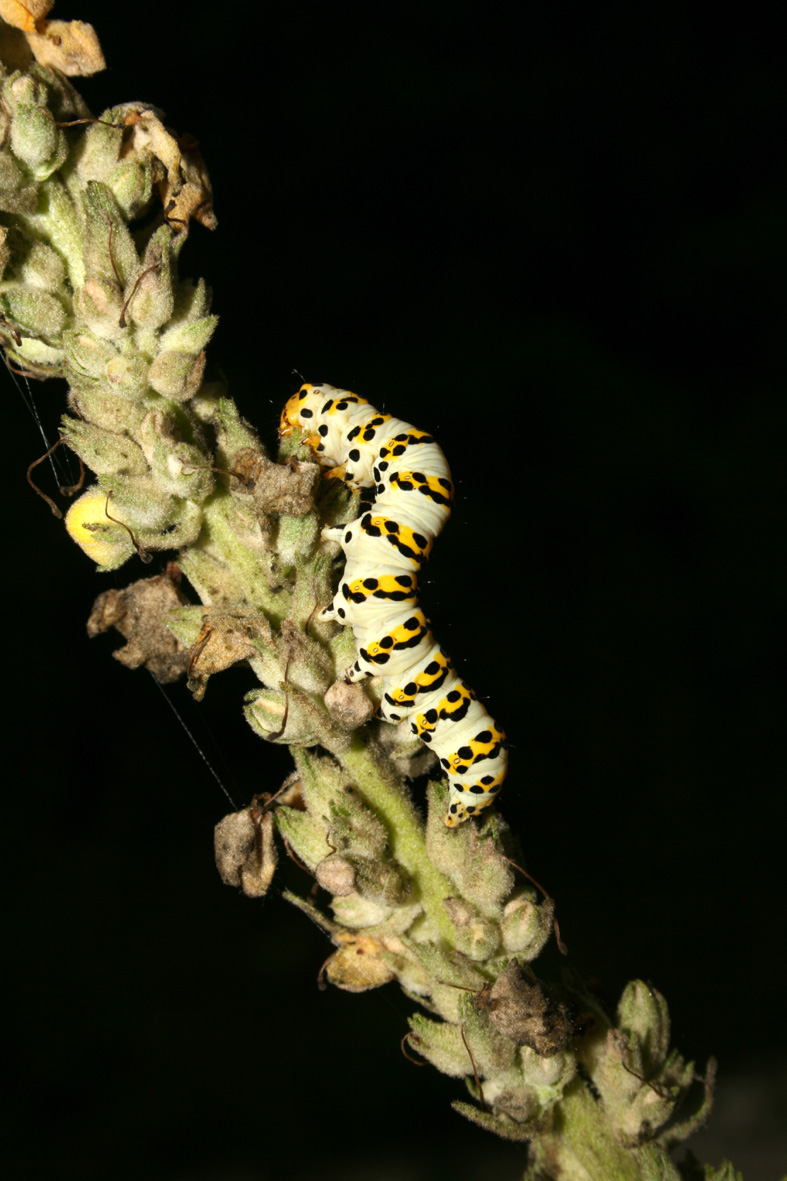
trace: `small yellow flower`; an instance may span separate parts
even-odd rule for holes
[[[65,525],[70,536],[97,565],[105,570],[117,568],[133,553],[133,544],[129,535],[121,526],[111,520],[106,513],[108,494],[97,487],[93,487],[83,494],[71,507],[65,517]]]

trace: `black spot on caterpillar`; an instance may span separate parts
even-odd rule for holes
[[[449,657],[437,642],[417,601],[417,574],[450,514],[453,503],[453,487],[446,457],[431,435],[379,411],[357,395],[325,385],[305,385],[286,402],[281,421],[281,433],[308,428],[308,440],[322,466],[354,488],[375,488],[372,507],[349,525],[326,527],[323,536],[340,544],[347,558],[344,573],[334,601],[319,614],[321,620],[338,620],[352,627],[358,654],[347,675],[354,682],[377,674],[383,679],[383,697],[378,711],[381,718],[394,724],[409,718],[411,731],[434,750],[448,775],[450,791],[446,825],[452,828],[492,804],[507,774],[507,739],[473,691],[457,674]]]

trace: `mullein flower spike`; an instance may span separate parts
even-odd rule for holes
[[[406,1047],[467,1086],[470,1101],[453,1104],[462,1115],[502,1137],[531,1143],[529,1177],[606,1181],[679,1177],[666,1153],[708,1114],[712,1084],[669,1047],[669,1018],[663,997],[641,981],[627,986],[614,1021],[570,974],[562,986],[540,982],[531,967],[553,930],[554,906],[520,878],[521,851],[492,804],[505,772],[505,738],[422,625],[417,642],[435,648],[416,663],[401,658],[402,683],[391,675],[388,639],[406,655],[416,574],[450,506],[450,477],[441,451],[426,434],[401,423],[401,455],[374,450],[378,522],[360,510],[359,473],[366,451],[350,438],[349,406],[310,385],[288,402],[279,463],[273,461],[218,382],[205,381],[205,350],[216,326],[206,285],[179,278],[179,257],[192,220],[214,227],[208,176],[196,152],[165,128],[160,112],[138,103],[109,108],[98,121],[63,126],[91,116],[63,74],[41,65],[39,38],[52,40],[47,0],[0,0],[0,16],[20,18],[0,36],[0,337],[10,362],[36,376],[64,376],[71,386],[62,437],[94,473],[95,482],[69,507],[65,528],[102,572],[161,551],[173,551],[168,572],[101,596],[91,619],[91,635],[115,625],[127,641],[118,658],[169,681],[183,672],[198,699],[215,673],[243,661],[259,680],[244,702],[248,723],[267,741],[290,744],[298,773],[275,795],[263,795],[216,826],[216,858],[223,880],[253,897],[264,896],[276,873],[278,839],[314,882],[287,898],[323,928],[335,946],[321,979],[353,993],[395,981],[417,1005]],[[407,778],[430,771],[425,820],[411,796]],[[407,611],[396,627],[378,632],[379,603],[388,622],[398,595]],[[356,399],[359,431],[389,423]],[[381,510],[396,475],[395,515]],[[344,548],[347,562],[338,595],[335,574]],[[304,409],[320,411],[306,437]],[[423,466],[398,462],[405,453],[424,457]],[[78,35],[65,46],[78,65]]]

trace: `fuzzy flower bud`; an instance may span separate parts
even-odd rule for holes
[[[480,918],[465,901],[455,898],[446,898],[443,903],[456,929],[456,948],[472,960],[483,962],[492,957],[500,945],[500,929],[496,923]]]
[[[319,885],[333,896],[338,897],[349,895],[355,891],[356,875],[352,864],[347,858],[333,853],[316,866],[315,876]]]
[[[327,825],[310,812],[280,805],[276,810],[276,823],[282,835],[297,857],[311,869],[316,870],[329,857],[331,850],[326,838]]]
[[[171,248],[172,230],[166,225],[158,229],[149,243],[142,261],[142,266],[126,299],[124,307],[124,318],[133,322],[136,326],[149,329],[163,328],[172,315],[174,303]]]
[[[443,1073],[453,1077],[463,1077],[471,1072],[472,1068],[467,1048],[462,1038],[459,1026],[448,1022],[437,1022],[417,1013],[408,1018],[411,1029],[410,1043],[420,1054]]]
[[[576,1062],[571,1054],[560,1052],[546,1056],[527,1045],[523,1045],[520,1051],[520,1058],[522,1077],[526,1084],[534,1089],[541,1099],[558,1098],[563,1089],[576,1073]]]
[[[62,258],[54,249],[42,242],[34,241],[18,268],[19,280],[32,287],[56,293],[63,287],[65,278],[65,266]]]
[[[45,106],[29,104],[23,101],[17,103],[11,134],[11,147],[17,158],[24,162],[38,180],[46,179],[64,163],[69,149],[63,133],[56,126]]]
[[[387,907],[398,907],[407,902],[412,890],[412,883],[401,869],[391,862],[380,861],[369,858],[355,856],[348,859],[355,873],[355,889],[360,896],[371,901]]]
[[[638,979],[629,983],[624,990],[617,1011],[617,1026],[627,1037],[632,1050],[636,1055],[639,1067],[644,1075],[649,1078],[662,1067],[669,1051],[670,1033],[670,1021],[668,1009],[665,999],[658,991]]]
[[[145,357],[141,355],[130,355],[118,354],[110,358],[106,365],[104,373],[106,384],[112,391],[130,400],[139,399],[147,389],[149,368]]]
[[[516,953],[519,960],[525,962],[535,959],[548,939],[551,932],[554,913],[554,903],[552,899],[547,899],[540,905],[536,904],[532,892],[526,891],[508,901],[503,909],[502,934],[504,948],[510,953]]]
[[[247,720],[257,734],[267,741],[295,746],[311,746],[316,744],[319,740],[313,728],[310,717],[299,703],[282,691],[269,689],[253,690],[246,695],[244,712]]]
[[[125,474],[141,474],[147,472],[148,466],[141,448],[131,439],[125,435],[108,431],[89,423],[67,417],[62,420],[61,431],[70,448],[98,475]]]
[[[153,389],[164,397],[179,401],[186,401],[196,393],[201,384],[205,366],[205,356],[204,352],[195,357],[192,353],[173,350],[163,350],[155,359],[148,372],[148,382]]]
[[[362,686],[358,684],[348,684],[343,680],[337,680],[330,687],[324,697],[325,705],[334,721],[345,730],[352,731],[368,722],[374,711],[374,706],[367,696]]]
[[[22,329],[23,333],[29,333],[51,340],[56,340],[62,331],[66,320],[66,312],[59,298],[35,287],[19,285],[4,293],[0,299],[0,305],[8,317]]]

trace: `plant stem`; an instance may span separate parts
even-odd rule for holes
[[[336,753],[339,760],[352,777],[358,788],[375,810],[389,832],[392,855],[403,867],[416,883],[424,910],[445,942],[452,948],[455,944],[455,930],[443,905],[443,900],[456,894],[456,888],[430,861],[427,856],[423,822],[399,778],[390,772],[385,765],[382,754],[373,743],[356,735],[349,750]]]
[[[548,1175],[579,1181],[595,1181],[602,1178],[606,1181],[679,1181],[679,1176],[663,1149],[651,1144],[646,1146],[650,1151],[643,1153],[638,1149],[621,1145],[615,1137],[604,1105],[593,1097],[582,1079],[577,1077],[567,1086],[560,1103],[554,1107],[553,1132],[537,1143],[536,1162],[548,1171]]]

